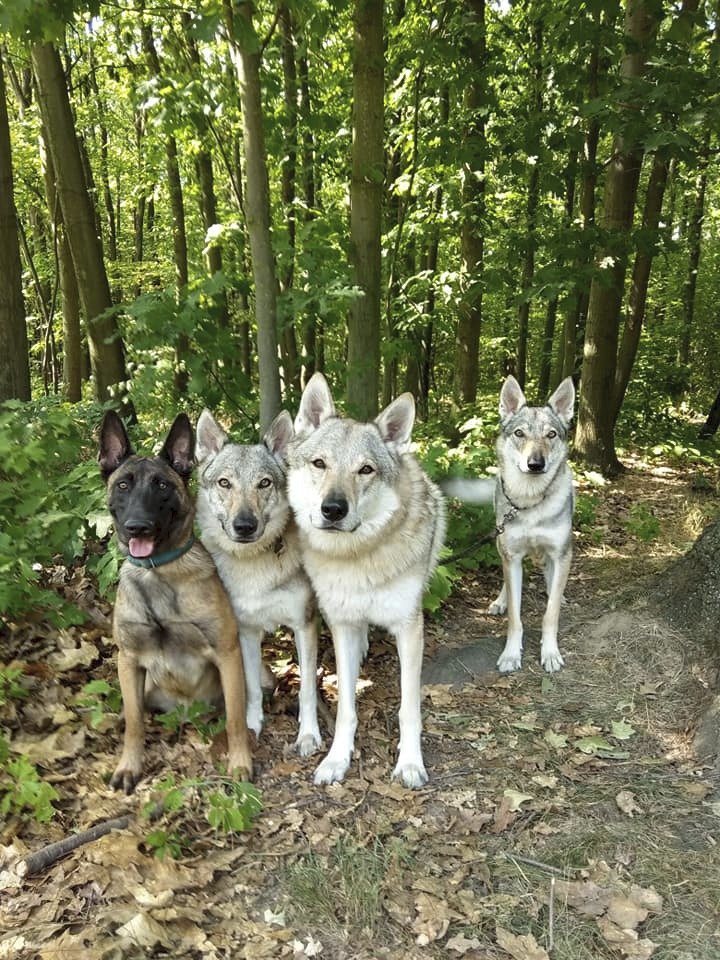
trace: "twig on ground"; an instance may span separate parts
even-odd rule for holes
[[[554,947],[554,908],[555,886],[556,878],[553,874],[550,879],[549,909],[547,951],[549,955],[551,953]]]
[[[121,817],[102,822],[82,832],[50,844],[31,854],[18,865],[18,873],[22,876],[31,876],[41,872],[77,848],[88,843],[96,840],[116,829],[126,829],[130,824],[130,817]]]
[[[570,870],[541,862],[512,852],[505,851],[503,855],[508,859],[518,864],[522,863],[553,874],[561,875],[565,875],[572,871],[572,867]]]

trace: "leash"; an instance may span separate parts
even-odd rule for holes
[[[128,554],[126,558],[131,564],[148,569],[160,567],[179,559],[191,549],[195,542],[194,534],[191,534],[190,539],[181,547],[145,558],[137,558]]]
[[[478,549],[487,544],[492,542],[500,535],[504,532],[506,525],[516,517],[522,508],[519,507],[507,498],[511,505],[509,510],[504,514],[500,524],[495,526],[494,530],[484,536],[478,541],[472,544],[468,547],[453,554],[449,557],[439,561],[437,565],[447,565],[474,553]]]

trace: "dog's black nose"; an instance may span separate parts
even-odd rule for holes
[[[321,512],[324,518],[330,522],[336,522],[341,520],[348,514],[348,502],[342,495],[332,495],[323,500],[321,507]]]
[[[236,515],[232,524],[234,532],[240,537],[250,537],[256,532],[258,525],[257,518],[251,513],[247,512],[243,512]]]
[[[130,536],[137,537],[145,536],[151,533],[154,528],[154,524],[147,519],[134,517],[125,521],[123,525],[126,531]]]
[[[528,457],[527,464],[529,472],[539,473],[544,471],[546,465],[545,458],[539,454],[535,454]]]

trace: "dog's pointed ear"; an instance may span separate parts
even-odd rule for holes
[[[294,423],[295,432],[299,434],[312,432],[318,428],[322,422],[336,414],[335,406],[326,380],[322,373],[316,372],[309,380],[302,394],[299,410]]]
[[[283,410],[275,417],[263,438],[263,442],[270,453],[279,460],[284,462],[286,455],[288,446],[294,434],[293,421],[288,411]]]
[[[197,458],[200,463],[213,456],[217,455],[230,438],[224,431],[206,407],[202,412],[198,421],[196,430],[197,438]]]
[[[134,452],[122,420],[114,410],[106,411],[100,427],[99,437],[98,464],[103,478],[106,482],[111,474]]]
[[[509,375],[504,382],[500,393],[499,410],[501,422],[515,415],[522,407],[526,406],[527,402],[522,389],[514,376]]]
[[[175,418],[159,456],[167,461],[174,470],[186,483],[189,479],[192,471],[194,459],[195,437],[192,426],[186,414],[182,413]]]
[[[563,423],[567,426],[572,419],[574,411],[575,397],[575,389],[573,381],[571,377],[567,377],[560,384],[548,400],[548,404],[554,411]]]
[[[408,448],[415,419],[415,402],[412,394],[407,392],[400,395],[379,414],[375,421],[386,445],[399,453],[405,452]]]

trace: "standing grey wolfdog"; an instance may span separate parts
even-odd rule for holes
[[[236,615],[246,675],[248,727],[259,736],[263,725],[261,646],[264,634],[283,624],[293,630],[298,653],[300,676],[298,753],[309,756],[322,745],[317,718],[317,630],[316,603],[309,580],[302,567],[298,534],[286,496],[286,469],[284,458],[294,429],[290,415],[285,410],[276,417],[259,445],[233,444],[208,410],[203,411],[197,425],[197,454],[201,465],[197,510],[203,543],[213,558]]]
[[[494,498],[497,530],[497,546],[502,559],[504,583],[501,592],[487,610],[492,614],[509,613],[506,645],[498,661],[499,671],[508,672],[521,668],[523,629],[521,620],[522,562],[526,555],[538,556],[543,562],[548,598],[542,629],[540,662],[547,672],[555,672],[565,664],[557,643],[560,607],[569,573],[572,553],[573,477],[567,462],[568,449],[567,436],[574,409],[575,393],[572,379],[568,377],[558,387],[543,407],[530,407],[517,380],[510,375],[503,384],[500,395],[500,431],[496,444],[498,472],[495,480],[448,480],[441,485],[447,494],[471,502],[489,502]]]
[[[400,732],[399,753],[393,776],[412,789],[428,782],[421,749],[420,685],[423,648],[422,592],[434,568],[445,532],[444,502],[439,491],[408,451],[415,412],[413,396],[406,392],[383,410],[374,422],[360,423],[337,415],[326,379],[317,372],[306,385],[295,422],[296,437],[289,449],[288,494],[300,532],[304,564],[333,637],[338,685],[337,723],[331,749],[315,772],[315,784],[326,784],[344,779],[350,763],[357,723],[355,696],[361,661],[367,651],[369,623],[388,629],[396,637],[401,675]]]

